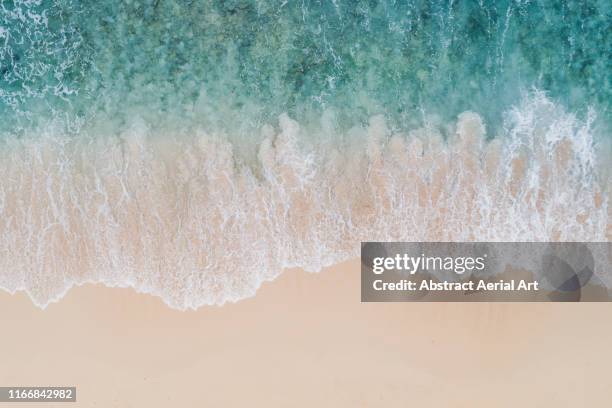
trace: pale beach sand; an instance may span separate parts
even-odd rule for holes
[[[264,284],[255,297],[221,307],[204,307],[196,311],[182,312],[170,309],[158,299],[126,289],[87,286],[74,289],[62,300],[41,311],[23,294],[0,293],[1,348],[0,385],[77,385],[78,403],[55,405],[70,407],[548,407],[609,407],[612,394],[612,323],[612,304],[493,304],[424,303],[362,304],[359,298],[359,261],[353,260],[316,274],[295,270],[286,271],[278,280]]]

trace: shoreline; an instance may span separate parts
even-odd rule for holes
[[[67,282],[99,281],[117,287],[132,286],[138,290],[162,295],[167,303],[180,309],[216,304],[251,296],[262,282],[276,278],[287,265],[314,270],[358,254],[359,241],[604,241],[610,236],[610,188],[604,163],[597,163],[590,122],[583,123],[538,92],[512,111],[512,119],[504,137],[490,139],[481,115],[464,111],[448,129],[452,137],[445,139],[438,128],[420,128],[406,134],[390,128],[384,116],[371,116],[369,123],[346,135],[352,142],[345,147],[323,144],[313,151],[300,144],[306,135],[301,125],[286,115],[280,116],[278,128],[263,126],[261,143],[251,152],[257,156],[256,167],[242,165],[231,139],[197,132],[180,141],[159,134],[142,122],[119,135],[103,138],[75,139],[49,129],[32,140],[13,140],[11,149],[0,149],[1,167],[6,176],[0,184],[0,286],[10,291],[25,289],[40,306],[64,294]]]

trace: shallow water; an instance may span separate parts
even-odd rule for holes
[[[610,240],[610,64],[612,7],[606,2],[397,2],[103,1],[2,1],[0,9],[0,168],[0,251],[0,286],[10,291],[26,290],[39,306],[59,298],[73,285],[91,281],[130,287],[161,296],[171,307],[184,308],[235,301],[253,294],[260,284],[294,265],[312,271],[357,255],[360,240],[428,240],[587,241]]]

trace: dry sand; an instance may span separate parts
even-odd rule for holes
[[[78,403],[30,404],[34,406],[100,407],[500,407],[609,407],[612,403],[612,304],[573,304],[428,303],[362,304],[359,299],[359,261],[351,261],[316,274],[291,269],[276,281],[264,285],[254,298],[221,307],[205,307],[197,311],[181,312],[169,309],[159,299],[124,289],[89,286],[73,289],[63,300],[40,311],[25,296],[0,293],[1,350],[0,385],[77,385]]]

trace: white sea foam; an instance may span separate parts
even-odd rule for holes
[[[610,153],[594,143],[590,120],[580,121],[537,93],[508,113],[504,133],[486,141],[484,123],[476,113],[466,112],[446,128],[447,138],[433,125],[403,134],[392,133],[381,116],[372,117],[367,128],[353,128],[342,142],[321,143],[324,137],[310,138],[299,124],[283,114],[276,125],[264,126],[255,162],[246,164],[234,157],[234,148],[227,138],[202,132],[180,137],[160,135],[135,118],[131,127],[119,136],[101,135],[76,140],[63,136],[51,126],[31,137],[6,142],[1,152],[0,216],[0,286],[9,291],[26,291],[39,307],[61,298],[72,286],[90,282],[131,288],[161,297],[171,307],[185,309],[243,299],[254,294],[262,282],[276,278],[286,267],[301,267],[311,272],[358,255],[360,241],[608,241],[611,236],[609,217],[610,182],[605,170],[609,167]]]

